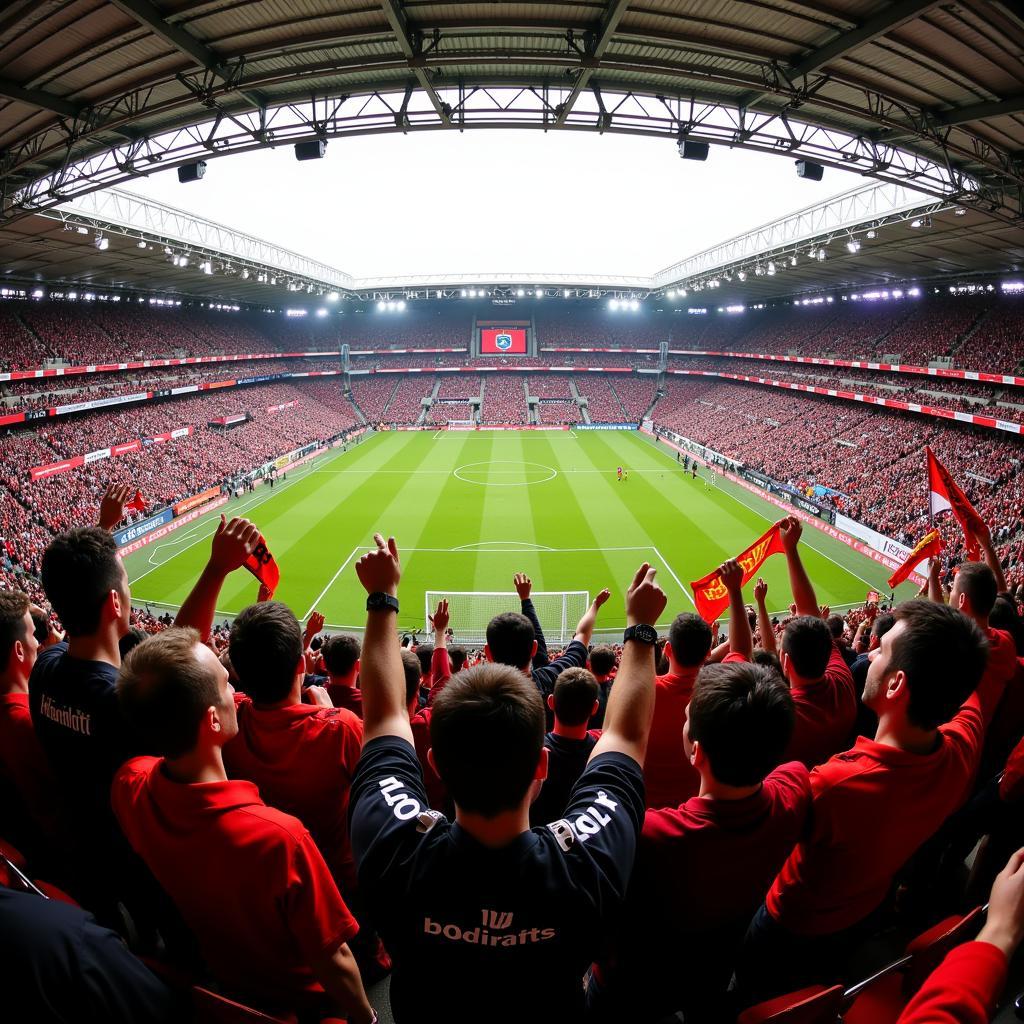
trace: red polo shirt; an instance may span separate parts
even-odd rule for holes
[[[363,730],[361,720],[349,710],[300,704],[274,709],[259,709],[243,694],[235,693],[239,733],[222,751],[228,776],[256,783],[262,799],[271,806],[297,817],[308,828],[341,889],[351,895],[356,889],[356,872],[348,834],[349,788],[360,756]]]
[[[858,703],[853,677],[837,645],[833,642],[833,649],[823,678],[819,681],[790,687],[796,714],[793,734],[783,760],[799,760],[810,769],[822,764],[835,754],[848,748],[852,738],[857,717]]]
[[[429,804],[432,809],[444,812],[448,805],[448,790],[428,760],[427,753],[431,746],[430,735],[430,720],[433,709],[428,705],[413,716],[410,722],[413,734],[415,751],[422,770],[424,788],[428,797]]]
[[[973,941],[954,948],[930,976],[899,1017],[896,1024],[988,1024],[993,1018],[1006,981],[1008,967],[1005,955],[998,947],[984,941]]]
[[[36,828],[46,836],[55,836],[58,830],[58,809],[59,793],[47,759],[37,738],[32,721],[27,693],[0,694],[0,773],[7,778],[19,795]]]
[[[647,808],[677,807],[699,792],[701,778],[689,761],[684,748],[683,735],[687,707],[701,666],[683,667],[681,672],[658,676],[655,681],[655,704],[645,760],[643,767]]]
[[[183,785],[169,780],[161,769],[163,758],[139,757],[128,761],[116,772],[111,793],[114,812],[127,839],[172,899],[199,941],[206,962],[219,981],[232,988],[280,1000],[320,988],[308,966],[312,959],[331,953],[359,931],[310,835],[299,820],[264,804],[254,784],[242,780]]]
[[[802,934],[834,934],[863,920],[883,902],[897,872],[929,836],[933,835],[969,794],[984,742],[986,724],[1003,690],[999,682],[984,680],[950,723],[939,728],[940,743],[931,754],[914,754],[860,736],[852,749],[835,756],[812,772],[813,807],[811,832],[794,849],[774,883],[766,901],[769,913],[787,929]]]

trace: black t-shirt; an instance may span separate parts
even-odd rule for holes
[[[51,765],[65,799],[64,803],[76,825],[91,832],[98,827],[116,835],[117,830],[110,805],[110,787],[114,773],[127,758],[138,752],[132,748],[116,697],[115,686],[118,670],[110,664],[71,657],[64,642],[40,652],[29,681],[30,707],[35,731]]]
[[[549,732],[545,737],[545,747],[549,750],[548,773],[540,792],[530,809],[530,825],[542,825],[563,817],[573,788],[585,769],[590,754],[597,742],[597,737],[589,733],[581,739],[572,739]]]
[[[592,760],[574,789],[565,818],[524,833],[502,849],[489,849],[429,806],[414,748],[401,738],[383,736],[365,745],[351,788],[351,842],[358,866],[360,891],[394,960],[390,1002],[397,1022],[438,1018],[449,1022],[575,1020],[583,1014],[582,976],[598,952],[605,924],[624,897],[645,812],[642,769],[628,756],[610,752]]]
[[[0,886],[0,946],[4,951],[3,1004],[9,1020],[24,1020],[39,1024],[61,1024],[68,1021],[102,1021],[106,1024],[151,1024],[184,1020],[185,1008],[128,948],[117,934],[97,924],[93,917],[77,906]]]

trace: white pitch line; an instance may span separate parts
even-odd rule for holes
[[[300,621],[305,622],[316,608],[318,603],[331,588],[336,580],[349,564],[356,553],[362,550],[362,546],[356,546],[332,577],[328,583],[314,600],[307,612],[302,616]]]
[[[651,551],[653,546],[622,547],[555,548],[546,548],[542,550],[518,548],[496,549],[487,549],[471,551],[458,548],[446,548],[418,547],[402,548],[402,552],[420,552],[473,554],[506,553],[526,554],[569,553],[588,553],[608,551]]]
[[[689,592],[658,548],[652,545],[650,548],[656,555],[679,587],[694,606],[696,607],[694,599]]]

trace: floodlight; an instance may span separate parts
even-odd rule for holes
[[[746,280],[747,276],[746,272],[741,270],[737,275],[739,280],[742,282]]]
[[[564,289],[564,298],[569,298],[571,294],[571,290],[569,289]]]
[[[316,139],[297,143],[294,145],[295,156],[298,161],[306,161],[320,159],[324,156],[327,143],[325,139]]]
[[[145,241],[141,240],[137,243],[137,247],[140,249],[146,249],[147,245]]]
[[[385,301],[381,300],[377,303],[377,310],[381,312],[386,311],[386,305]]]
[[[543,291],[541,289],[537,289],[535,293],[536,298],[540,299],[543,295]]]
[[[109,239],[104,236],[100,235],[95,238],[94,244],[99,251],[106,251],[109,247]]]
[[[857,253],[860,249],[860,244],[857,240],[853,239],[847,243],[847,247],[848,251],[852,254]]]
[[[183,268],[188,266],[189,260],[187,256],[180,256],[178,259],[178,265]]]
[[[608,308],[612,311],[617,311],[619,307],[619,300],[615,298],[611,298],[608,304]]]
[[[179,167],[177,171],[179,183],[187,183],[193,181],[200,180],[205,174],[207,167],[206,161],[198,161],[193,163],[183,165]]]
[[[640,305],[639,301],[636,299],[631,299],[629,306],[630,310],[635,312],[639,309]]]
[[[875,239],[877,235],[876,231],[872,229],[866,232],[866,238],[870,240]]]
[[[709,144],[684,139],[680,139],[678,143],[678,151],[681,158],[687,160],[706,161],[709,154]]]
[[[321,308],[317,310],[316,316],[320,317],[326,317],[328,312],[326,308]]]
[[[399,300],[396,304],[396,308],[400,311],[404,311],[406,307],[406,302],[403,300]]]
[[[675,298],[676,297],[676,293],[674,289],[673,290],[669,290],[667,293],[667,298],[671,300]]]
[[[802,160],[796,160],[796,166],[798,177],[816,181],[821,181],[823,177],[824,166],[810,161]]]
[[[524,297],[526,291],[522,288],[518,288],[516,292],[517,297]]]
[[[248,268],[241,271],[241,276],[243,280],[247,280],[250,276]]]
[[[83,226],[79,226],[76,229],[77,234],[86,235],[89,233],[89,229]]]

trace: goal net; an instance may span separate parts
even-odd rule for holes
[[[447,599],[449,603],[450,624],[456,643],[481,644],[486,640],[486,626],[494,616],[502,612],[519,611],[521,606],[517,592],[473,592],[427,591],[425,597],[425,630],[431,631],[430,617],[440,600]],[[587,591],[557,592],[534,592],[530,595],[549,646],[567,643],[573,637],[576,625],[589,606],[591,597]]]

